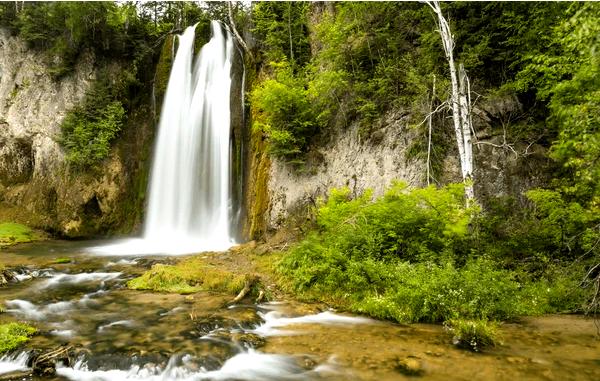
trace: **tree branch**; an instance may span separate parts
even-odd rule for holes
[[[252,53],[245,42],[242,38],[237,29],[234,21],[232,1],[228,2],[228,8],[229,18],[231,29],[238,43],[242,48],[246,54],[247,54],[251,61],[254,61],[254,57]]]

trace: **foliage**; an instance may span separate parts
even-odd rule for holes
[[[94,83],[93,88],[87,93],[83,103],[71,109],[63,121],[62,126],[62,143],[68,150],[67,158],[68,162],[78,167],[86,167],[96,163],[107,157],[110,152],[111,144],[122,128],[125,118],[125,109],[119,99],[118,87],[111,83],[108,74],[104,74],[102,78]]]
[[[403,184],[397,183],[382,197],[372,202],[369,192],[350,200],[348,190],[333,190],[327,202],[321,204],[317,212],[316,229],[285,255],[279,265],[279,270],[286,280],[290,289],[307,297],[325,298],[352,310],[376,317],[405,322],[423,321],[434,322],[456,319],[507,319],[526,314],[536,314],[580,308],[587,294],[578,287],[577,268],[563,276],[548,269],[536,275],[521,270],[507,268],[499,261],[485,255],[486,249],[495,243],[491,240],[483,245],[472,240],[475,217],[479,215],[479,211],[464,208],[461,186],[454,185],[439,189],[432,187],[408,191]]]
[[[275,62],[286,61],[291,63],[291,67],[301,67],[310,60],[310,48],[308,36],[307,15],[310,4],[309,2],[257,2],[252,9],[252,17],[254,25],[252,31],[259,39],[268,62]]]
[[[21,323],[8,323],[4,324],[0,324],[0,354],[10,351],[16,348],[20,345],[28,341],[30,336],[36,332],[35,328],[25,324]]]
[[[34,232],[27,226],[15,223],[5,222],[0,224],[0,246],[13,245],[11,244],[30,242],[37,238]]]
[[[276,76],[272,79],[267,79],[254,89],[251,95],[251,99],[255,108],[264,121],[255,123],[254,128],[262,129],[267,135],[271,144],[270,150],[278,156],[290,159],[298,158],[299,154],[305,151],[308,143],[308,138],[315,133],[316,120],[308,98],[308,92],[304,87],[303,82],[295,77],[290,66],[285,63],[274,64]]]
[[[92,51],[99,57],[106,57],[123,59],[132,58],[143,50],[140,41],[144,41],[148,34],[145,21],[138,17],[135,6],[130,3],[117,4],[109,2],[34,2],[23,5],[23,9],[14,15],[12,20],[7,20],[17,33],[33,47],[47,51],[52,72],[57,77],[68,74],[72,69],[80,54],[85,51]]]
[[[204,290],[225,292],[235,294],[242,290],[245,280],[244,276],[236,275],[218,268],[207,263],[200,258],[195,257],[184,260],[175,265],[169,265],[157,264],[139,277],[131,280],[127,284],[130,289],[141,290],[148,290],[173,293],[188,294]]]
[[[453,343],[457,346],[477,352],[488,347],[495,346],[498,340],[497,324],[493,322],[489,322],[485,320],[465,320],[458,319],[454,320],[450,320],[446,325],[446,328],[452,336]]]

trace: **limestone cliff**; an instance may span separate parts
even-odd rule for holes
[[[290,217],[303,219],[308,208],[315,205],[317,198],[326,196],[331,187],[348,187],[355,196],[371,188],[375,197],[381,196],[394,179],[404,181],[411,187],[426,186],[426,166],[424,156],[411,154],[411,149],[418,140],[426,147],[426,137],[413,126],[409,126],[407,114],[393,110],[379,119],[369,135],[365,136],[356,122],[329,137],[327,144],[315,144],[307,156],[307,165],[299,171],[274,158],[265,158],[266,145],[256,136],[252,136],[250,160],[252,197],[255,203],[249,203],[249,219],[254,229],[249,230],[253,238],[282,227]],[[547,184],[550,167],[545,148],[539,145],[520,142],[504,144],[501,125],[511,113],[517,113],[522,106],[514,98],[502,99],[491,99],[478,105],[474,119],[477,142],[474,149],[475,159],[475,194],[485,207],[491,199],[497,196],[511,196],[524,203],[524,191]],[[461,181],[457,150],[451,136],[445,144],[446,152],[435,179],[441,185]]]
[[[128,203],[141,204],[138,194],[141,185],[138,178],[144,176],[145,166],[143,162],[147,155],[153,124],[149,110],[134,110],[130,113],[126,127],[119,142],[108,159],[92,170],[78,171],[69,168],[65,160],[65,152],[60,144],[60,125],[69,109],[82,100],[95,79],[98,69],[92,54],[82,54],[72,73],[56,81],[50,76],[43,53],[29,49],[23,41],[0,29],[0,218],[16,220],[70,237],[100,235],[129,229],[135,223],[137,212],[132,215]]]

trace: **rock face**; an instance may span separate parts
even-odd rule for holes
[[[132,184],[136,175],[146,169],[131,159],[144,157],[144,148],[151,132],[143,134],[123,131],[122,135],[136,140],[137,150],[130,150],[124,155],[119,147],[113,150],[110,157],[93,170],[77,171],[70,169],[65,160],[65,152],[59,143],[61,123],[69,110],[83,99],[96,77],[97,70],[92,54],[82,54],[73,72],[59,80],[54,80],[48,72],[43,54],[27,48],[25,42],[0,29],[0,218],[16,220],[35,227],[53,231],[69,237],[100,235],[121,230],[125,222],[131,224],[131,215],[126,222],[116,215],[128,209],[122,203],[131,201]],[[146,131],[148,127],[139,117],[137,130]],[[118,143],[125,148],[127,142]],[[152,130],[153,123],[149,122],[149,129]]]
[[[361,136],[360,129],[356,123],[347,130],[340,132],[329,144],[309,154],[308,169],[301,173],[274,159],[271,166],[268,186],[270,198],[270,206],[268,216],[268,229],[275,229],[280,227],[288,216],[302,211],[304,207],[314,204],[318,197],[325,196],[330,188],[348,187],[354,195],[362,194],[368,187],[373,190],[374,197],[381,196],[393,180],[401,180],[412,186],[421,186],[424,180],[424,163],[420,160],[408,158],[408,151],[416,133],[407,124],[407,119],[399,113],[389,113],[381,124],[380,128],[368,136]]]
[[[265,194],[263,202],[248,203],[250,223],[263,228],[251,230],[250,238],[259,238],[260,234],[278,229],[291,217],[303,219],[309,206],[314,206],[318,197],[325,196],[330,188],[348,187],[354,195],[359,195],[368,188],[372,189],[374,197],[381,196],[394,179],[404,181],[411,187],[424,186],[426,181],[426,165],[421,155],[411,155],[411,150],[419,139],[426,140],[416,129],[408,126],[408,117],[398,111],[388,113],[366,137],[356,123],[332,136],[328,144],[319,144],[308,155],[307,166],[300,172],[274,158],[258,160],[267,147],[251,142],[250,168],[251,188],[256,195]],[[474,178],[476,196],[485,209],[490,200],[498,196],[512,197],[521,202],[525,202],[524,192],[529,189],[542,186],[548,182],[551,166],[543,146],[521,142],[504,142],[502,128],[515,115],[522,113],[521,106],[516,98],[506,97],[488,101],[477,108],[473,118],[476,132],[476,141],[474,145],[475,167]],[[456,143],[449,137],[445,159],[440,163],[441,173],[435,174],[440,185],[462,181]],[[266,163],[267,174],[263,177],[261,167],[253,162]]]
[[[58,82],[53,81],[48,74],[41,55],[29,50],[24,42],[16,38],[12,38],[6,30],[0,30],[0,180],[4,186],[26,182],[34,178],[43,178],[51,176],[63,166],[64,155],[57,141],[60,131],[60,123],[69,109],[82,99],[95,77],[92,56],[84,56],[71,77]]]

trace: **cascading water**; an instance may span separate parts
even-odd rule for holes
[[[201,50],[193,66],[195,26],[188,27],[178,38],[179,44],[172,68],[163,104],[149,188],[149,199],[143,235],[143,239],[133,239],[117,244],[95,248],[96,252],[107,254],[180,254],[201,251],[225,250],[234,243],[231,232],[230,139],[230,99],[233,40],[217,21],[211,23],[212,38]]]

